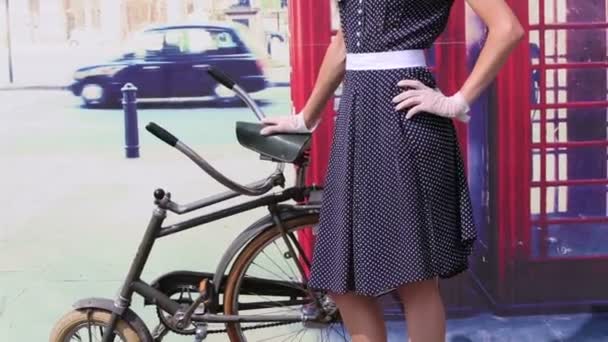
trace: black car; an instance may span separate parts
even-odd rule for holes
[[[232,98],[233,94],[221,86],[207,74],[206,69],[212,66],[225,72],[247,91],[252,93],[265,89],[267,84],[261,63],[247,43],[239,25],[223,24],[196,24],[163,26],[151,28],[143,31],[129,44],[128,51],[118,58],[107,63],[88,66],[78,69],[74,75],[75,82],[71,85],[71,92],[83,99],[85,106],[120,104],[121,88],[128,82],[133,83],[138,89],[137,94],[138,98],[188,98],[208,96],[221,99]]]

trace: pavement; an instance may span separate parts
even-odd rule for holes
[[[124,159],[123,117],[121,110],[91,110],[81,108],[78,100],[67,92],[55,90],[24,90],[20,91],[0,91],[0,161],[0,179],[2,218],[0,225],[0,342],[44,341],[58,318],[69,310],[74,300],[91,296],[114,297],[152,211],[152,193],[158,186],[168,190],[179,203],[190,202],[224,189],[178,152],[148,134],[141,127],[150,120],[164,126],[210,161],[215,166],[230,177],[245,183],[264,177],[273,169],[272,165],[258,159],[256,154],[239,146],[234,135],[234,122],[238,120],[254,121],[253,115],[244,107],[218,108],[210,103],[147,105],[139,110],[141,158]],[[482,313],[470,317],[448,320],[448,342],[525,342],[593,342],[608,341],[608,315],[599,313],[503,317]],[[142,278],[148,280],[173,269],[213,270],[223,251],[244,227],[265,213],[259,209],[162,239],[155,247]],[[268,115],[282,115],[290,111],[289,88],[273,88],[256,95]],[[403,320],[388,321],[389,341],[406,341],[407,332]],[[155,313],[137,299],[132,306],[151,327],[155,321]],[[164,341],[192,341],[189,337],[171,336]],[[212,335],[207,341],[227,341],[224,335]],[[293,172],[287,170],[288,181],[293,181]],[[171,215],[168,222],[174,222],[178,219]],[[225,205],[241,201],[235,198]]]

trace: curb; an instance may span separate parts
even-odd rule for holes
[[[50,85],[9,85],[7,86],[0,86],[0,91],[22,90],[68,90],[70,86]]]
[[[269,82],[268,85],[268,87],[288,87],[290,86],[290,82]]]

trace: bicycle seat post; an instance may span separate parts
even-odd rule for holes
[[[306,185],[306,173],[309,163],[309,156],[310,152],[306,151],[302,156],[300,160],[296,163],[295,164],[297,168],[297,173],[295,183],[295,187],[298,188],[304,188]]]

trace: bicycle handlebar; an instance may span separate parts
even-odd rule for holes
[[[161,140],[174,148],[179,141],[174,135],[173,135],[160,126],[153,122],[150,122],[146,127],[147,130]]]
[[[207,70],[210,75],[217,81],[226,87],[230,89],[233,89],[236,84],[233,80],[224,73],[219,70],[212,67],[209,67]]]
[[[158,138],[186,155],[202,169],[213,178],[217,181],[235,192],[245,195],[256,196],[266,193],[276,185],[283,182],[283,177],[284,163],[278,163],[274,172],[266,178],[248,185],[243,185],[230,179],[218,171],[192,149],[169,132],[154,122],[150,122],[146,127],[148,131]],[[265,117],[262,111],[252,98],[234,81],[224,73],[217,69],[210,67],[206,70],[214,79],[223,85],[232,90],[242,99],[255,114],[259,120]]]
[[[278,164],[274,172],[266,178],[255,182],[249,185],[243,185],[230,179],[216,169],[187,145],[178,139],[172,134],[154,122],[150,122],[145,128],[158,138],[183,153],[214,179],[235,192],[245,195],[256,196],[266,193],[276,185],[277,181],[282,181],[282,172],[284,167],[283,163]]]
[[[254,113],[258,119],[258,120],[262,120],[265,116],[263,112],[252,98],[248,95],[246,91],[242,88],[233,80],[227,75],[223,72],[219,70],[212,67],[208,67],[207,71],[215,80],[230,89],[236,93],[239,98],[241,98]]]
[[[175,147],[187,156],[208,174],[217,181],[232,190],[245,195],[256,196],[266,193],[276,185],[276,181],[282,179],[283,164],[279,164],[273,173],[265,179],[255,182],[251,186],[243,185],[232,180],[227,177],[210,165],[205,159],[200,156],[193,150],[182,142],[178,142]]]

